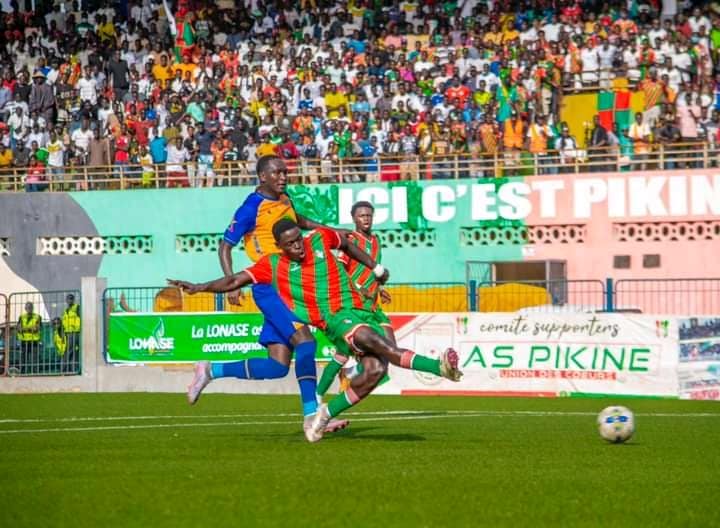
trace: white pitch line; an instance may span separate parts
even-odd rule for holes
[[[509,417],[528,416],[532,417],[551,416],[595,416],[596,413],[585,412],[537,411],[411,411],[379,411],[363,413],[349,413],[345,415],[353,422],[396,421],[483,417]],[[183,423],[133,425],[125,425],[82,427],[0,430],[0,435],[6,434],[69,432],[88,432],[97,431],[151,429],[205,427],[220,427],[257,425],[297,425],[297,420],[291,421],[237,421],[225,422]],[[720,417],[720,413],[648,413],[638,416],[663,417]],[[277,415],[246,415],[246,417],[255,416],[299,416],[287,414]],[[374,416],[362,418],[356,416],[374,414]],[[213,415],[218,418],[223,415]]]
[[[85,417],[18,419],[0,419],[0,424],[7,423],[67,423],[103,421],[167,420],[178,419],[194,419],[198,420],[228,418],[268,418],[300,417],[299,413],[237,413],[235,414],[192,415],[151,415],[129,416]],[[583,411],[541,411],[519,410],[498,411],[488,410],[484,411],[464,410],[443,410],[407,410],[352,412],[345,415],[349,417],[358,416],[376,416],[445,414],[456,415],[478,414],[482,416],[510,416],[514,415],[535,417],[556,416],[594,416],[598,413]],[[720,413],[640,413],[636,416],[663,417],[720,417]]]
[[[158,415],[136,416],[82,417],[52,418],[20,419],[0,419],[0,424],[5,423],[50,423],[73,422],[104,421],[160,420],[165,419],[206,419],[229,418],[285,417],[300,417],[299,413],[241,413],[237,414],[192,415]],[[443,413],[449,412],[444,410],[434,411],[430,410],[426,411],[412,410],[399,410],[397,411],[377,411],[359,412],[347,413],[352,416],[371,415],[391,415]],[[459,414],[479,411],[448,411]]]
[[[175,428],[245,426],[252,425],[256,426],[263,425],[292,425],[297,427],[298,421],[254,421],[250,422],[218,422],[163,424],[131,425],[64,428],[29,429],[0,430],[0,434],[44,433],[61,432],[88,432],[97,431],[120,430],[152,429]],[[461,418],[487,416],[481,413],[473,414],[445,414],[400,416],[385,416],[362,418],[353,418],[350,422],[394,421],[399,420],[420,420]]]

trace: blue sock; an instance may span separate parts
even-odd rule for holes
[[[213,379],[224,377],[235,377],[241,379],[275,379],[285,377],[288,373],[289,367],[280,363],[272,358],[254,358],[252,359],[228,363],[211,363],[211,374]]]
[[[304,416],[315,414],[318,406],[316,394],[317,380],[317,375],[315,362],[316,340],[304,342],[295,347],[295,371],[299,386],[301,397]]]

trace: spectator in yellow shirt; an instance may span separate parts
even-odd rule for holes
[[[173,71],[169,68],[168,62],[167,55],[160,55],[160,63],[153,66],[152,73],[155,79],[160,85],[163,89],[167,88],[170,81],[173,77]]]
[[[519,39],[520,33],[516,30],[512,24],[513,22],[511,18],[504,27],[502,38],[503,43],[508,43],[514,40]]]
[[[483,42],[490,44],[500,44],[502,41],[502,32],[498,28],[497,24],[493,23],[491,26],[489,31],[484,35]]]
[[[258,159],[264,156],[277,155],[277,146],[270,142],[270,136],[271,135],[267,134],[261,139],[261,143],[257,146],[256,153]]]
[[[339,92],[336,84],[332,82],[329,92],[325,94],[324,99],[327,110],[327,118],[332,119],[339,117],[339,108],[344,106],[346,110],[346,115],[350,116],[351,114],[349,102],[347,97],[344,93]]]
[[[115,40],[116,34],[115,27],[112,20],[108,20],[107,15],[102,15],[99,17],[98,30],[98,35],[101,41],[101,42],[105,42]]]
[[[12,149],[8,148],[2,143],[0,141],[0,190],[7,189],[10,182],[11,173],[11,169],[14,159]]]
[[[177,64],[177,63],[173,65],[172,70],[174,72],[180,71],[183,79],[186,77],[187,72],[190,72],[192,80],[195,76],[195,70],[197,69],[197,65],[191,62],[191,58],[189,54],[183,54],[182,63]]]

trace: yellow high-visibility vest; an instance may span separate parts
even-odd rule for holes
[[[67,333],[75,332],[79,332],[81,327],[81,320],[79,316],[78,311],[79,306],[76,304],[74,304],[64,310],[62,317],[62,322],[63,330]]]
[[[22,342],[40,342],[40,329],[33,329],[40,321],[40,316],[36,314],[29,315],[25,313],[20,316],[20,330],[18,333],[18,339]]]
[[[65,336],[61,336],[58,330],[55,330],[53,336],[53,340],[55,348],[59,356],[63,356],[66,350],[67,346],[67,340]]]

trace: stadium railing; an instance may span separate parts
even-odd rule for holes
[[[557,280],[430,283],[400,283],[387,286],[393,301],[381,307],[389,313],[474,312],[566,313],[625,312],[670,316],[709,316],[720,314],[720,276],[719,278],[588,280]],[[66,294],[73,293],[80,304],[80,293],[74,290],[12,293],[10,297],[0,294],[0,376],[76,375],[81,373],[81,351],[74,357],[57,349],[53,339],[52,318],[63,316]],[[224,295],[207,294],[187,295],[173,287],[128,287],[106,289],[103,294],[102,308],[106,318],[104,328],[108,329],[107,318],[113,312],[210,312],[219,311],[258,312],[248,291],[241,306],[230,305]],[[23,354],[17,336],[17,321],[27,301],[33,302],[36,312],[42,316],[41,343],[36,350]]]
[[[239,305],[230,304],[225,295],[205,293],[189,295],[173,287],[127,287],[127,288],[107,288],[103,295],[104,312],[106,317],[113,313],[152,312],[199,312],[228,311],[244,313],[259,313],[249,290],[245,290]],[[460,282],[442,282],[440,283],[396,283],[385,287],[391,297],[391,303],[381,305],[385,310],[395,312],[434,312],[467,311],[470,304],[465,284]]]
[[[474,296],[474,311],[487,312],[511,312],[520,310],[539,313],[558,312],[570,313],[579,311],[588,312],[599,312],[607,310],[607,298],[605,282],[598,280],[561,280],[553,280],[470,282],[469,288],[473,297],[472,289],[476,292]]]
[[[435,179],[490,178],[506,176],[526,176],[552,174],[710,168],[720,166],[720,149],[712,143],[693,143],[653,144],[618,147],[578,148],[533,153],[525,150],[507,150],[494,153],[459,153],[448,155],[385,155],[368,158],[323,159],[307,158],[287,160],[290,183],[297,184],[371,182],[398,180],[413,181]],[[56,168],[47,171],[41,184],[44,191],[112,190],[116,189],[254,185],[257,181],[252,162],[237,161],[224,163],[213,169],[214,176],[209,178],[195,161],[184,164],[182,172],[170,170],[168,165],[153,165],[152,170],[144,173],[140,165],[76,166]],[[25,191],[27,168],[0,168],[0,191]]]
[[[444,312],[480,311],[484,312],[566,313],[628,312],[669,315],[710,315],[720,313],[720,278],[703,279],[623,279],[615,282],[611,279],[599,280],[555,280],[479,282],[472,280],[467,283],[410,283],[389,285],[387,289],[393,300],[382,307],[387,313]],[[106,316],[118,312],[210,312],[215,311],[258,312],[248,291],[241,306],[230,305],[223,295],[205,294],[187,295],[172,287],[142,287],[138,288],[108,288],[104,294],[104,308]]]
[[[36,376],[81,375],[81,358],[82,350],[81,335],[66,336],[63,332],[59,332],[56,340],[56,330],[53,326],[52,319],[59,318],[61,322],[66,305],[66,295],[73,294],[77,304],[81,305],[82,299],[78,290],[63,290],[59,291],[25,292],[13,293],[5,300],[4,325],[4,374],[12,376]],[[34,313],[41,316],[40,339],[37,345],[23,346],[18,336],[20,314],[25,313],[25,305],[28,301],[34,304]],[[3,302],[0,298],[0,308]]]
[[[0,294],[0,376],[4,375],[7,373],[9,365],[9,352],[10,348],[9,343],[9,331],[10,327],[9,322],[9,306],[7,296],[3,294]]]
[[[583,70],[577,73],[567,72],[563,72],[562,81],[562,90],[565,95],[574,93],[585,92],[596,92],[604,90],[613,90],[613,82],[618,76],[618,70],[611,68],[599,68],[593,69]],[[630,90],[636,90],[639,83],[639,78],[640,72],[638,69],[638,78],[630,78],[626,76],[620,76],[627,80],[627,88]]]
[[[680,315],[715,315],[720,314],[720,278],[689,278],[685,279],[622,279],[614,282],[612,307],[614,311],[627,311],[638,310],[644,313]]]

